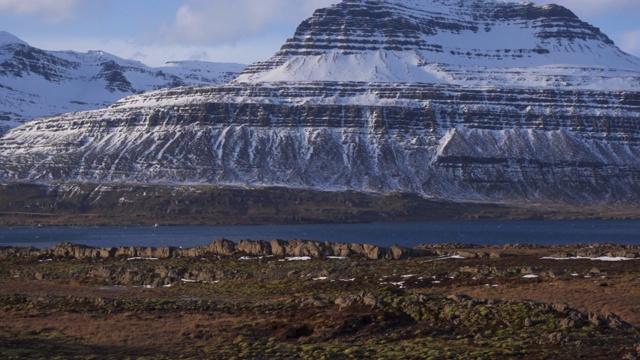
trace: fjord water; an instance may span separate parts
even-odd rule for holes
[[[247,239],[255,240],[294,239],[355,243],[367,243],[382,246],[391,246],[396,243],[402,246],[414,247],[420,244],[449,243],[454,242],[484,245],[527,244],[556,245],[586,243],[640,244],[640,220],[529,220],[525,221],[443,221],[400,223],[299,225],[241,226],[111,227],[46,227],[42,228],[20,227],[0,227],[0,246],[33,246],[39,248],[50,247],[62,242],[78,243],[96,247],[127,246],[175,246],[190,247],[208,244],[221,237],[236,241]]]

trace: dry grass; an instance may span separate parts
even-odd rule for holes
[[[171,267],[185,272],[226,270],[227,277],[214,284],[175,283],[171,288],[116,287],[104,278],[91,278],[89,270],[117,266],[121,263],[3,261],[0,282],[0,355],[4,358],[37,358],[58,356],[62,358],[280,358],[478,358],[482,359],[603,358],[616,358],[635,353],[640,337],[635,329],[615,329],[590,323],[586,316],[571,328],[561,325],[566,313],[520,301],[527,299],[551,303],[566,303],[571,308],[603,315],[613,311],[635,326],[640,325],[640,271],[636,262],[552,261],[539,259],[554,249],[514,250],[511,257],[437,261],[423,258],[399,261],[368,261],[362,259],[272,263],[226,259],[197,262],[177,259],[157,262],[125,263],[130,271],[150,272],[156,267]],[[447,299],[447,295],[464,292],[477,300],[462,298]],[[540,278],[524,279],[525,272],[540,274]],[[597,267],[600,277],[584,278]],[[48,279],[39,281],[30,276],[36,272]],[[7,274],[22,274],[20,279]],[[489,302],[479,299],[500,299]],[[311,280],[323,276],[326,280]]]

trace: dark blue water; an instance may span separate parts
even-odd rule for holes
[[[396,243],[403,246],[413,247],[420,244],[454,242],[471,243],[481,245],[499,245],[521,243],[547,245],[560,244],[597,243],[640,244],[640,220],[561,220],[557,221],[447,221],[403,223],[304,225],[242,226],[167,227],[132,227],[124,228],[112,227],[48,228],[8,227],[0,228],[0,246],[34,246],[40,248],[52,246],[61,242],[79,243],[97,247],[124,246],[178,246],[189,247],[208,244],[221,237],[236,241],[244,239],[263,240],[296,238],[310,240],[355,243],[367,243],[382,246],[391,246]]]

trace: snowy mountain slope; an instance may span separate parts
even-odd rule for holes
[[[567,9],[556,5],[539,6],[532,3],[516,4],[490,0],[457,1],[453,0],[430,1],[402,0],[360,1],[349,0],[325,9],[318,10],[313,17],[303,22],[295,33],[275,56],[268,60],[251,65],[237,81],[242,82],[286,81],[320,81],[411,82],[442,83],[470,86],[560,86],[596,89],[636,89],[640,84],[640,60],[623,52],[600,30],[582,21]]]
[[[373,192],[408,191],[431,197],[470,201],[520,202],[524,201],[585,203],[604,202],[632,202],[640,200],[640,128],[637,121],[640,111],[640,93],[538,89],[467,89],[455,86],[426,84],[420,85],[340,83],[289,84],[255,86],[229,85],[220,87],[161,90],[123,99],[106,110],[64,115],[51,119],[36,120],[13,130],[0,141],[0,159],[5,164],[0,171],[0,178],[39,183],[74,181],[94,183],[137,183],[206,184],[268,186],[274,185],[335,191],[354,190]],[[361,105],[353,105],[354,99],[362,100]]]
[[[42,183],[78,182],[123,184],[144,183],[244,185],[380,192],[407,191],[431,198],[509,203],[636,204],[640,201],[640,94],[637,76],[640,60],[623,53],[603,34],[561,7],[486,1],[423,0],[346,0],[335,6],[315,12],[273,58],[251,65],[237,80],[222,86],[165,89],[129,96],[104,109],[36,120],[14,129],[0,139],[0,180]],[[487,55],[490,44],[500,48],[500,59],[468,51],[473,44]],[[518,35],[509,43],[504,27]],[[536,43],[547,47],[536,50]],[[535,67],[525,67],[529,60]]]
[[[104,52],[96,51],[81,53],[70,51],[46,51],[34,48],[16,37],[6,32],[0,32],[0,113],[0,127],[13,127],[22,122],[35,118],[67,112],[102,108],[111,104],[125,96],[159,88],[192,85],[214,85],[226,83],[239,74],[246,66],[238,64],[221,64],[201,62],[172,62],[158,68],[151,68],[137,61],[125,60]]]

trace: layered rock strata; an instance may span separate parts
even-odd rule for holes
[[[465,2],[446,0],[387,0],[381,1],[345,0],[337,5],[316,11],[272,59],[252,65],[231,84],[210,88],[182,88],[128,97],[105,110],[64,115],[32,122],[0,138],[0,180],[39,183],[81,182],[94,183],[216,184],[226,186],[275,186],[333,191],[351,190],[376,193],[409,192],[430,198],[515,204],[637,204],[640,198],[640,60],[623,52],[600,30],[584,22],[564,7],[481,0]]]
[[[122,100],[108,110],[66,115],[51,119],[38,120],[13,131],[0,140],[1,178],[5,180],[42,183],[69,181],[96,183],[163,183],[280,186],[338,191],[349,190],[372,192],[405,191],[429,197],[469,201],[520,202],[524,201],[589,203],[608,202],[636,202],[640,193],[640,126],[638,122],[640,99],[639,93],[545,89],[470,89],[448,85],[406,84],[314,83],[309,85],[273,84],[159,91]],[[352,99],[367,99],[357,105]],[[172,106],[162,106],[171,98]]]

